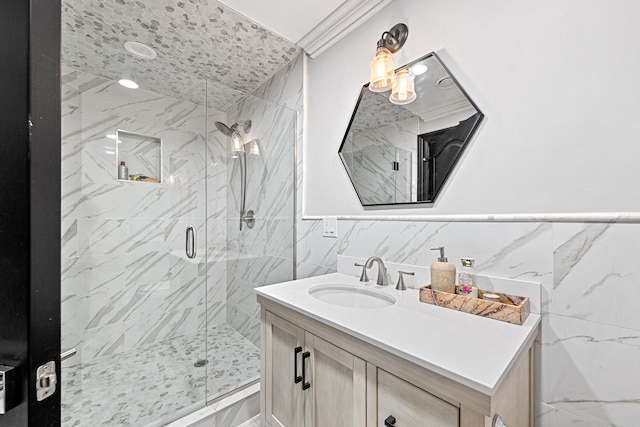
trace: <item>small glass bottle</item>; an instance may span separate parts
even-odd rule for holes
[[[121,161],[119,166],[118,167],[118,179],[121,180],[129,180],[129,176],[128,169],[124,161]]]
[[[458,284],[456,288],[456,293],[462,295],[474,298],[478,298],[478,290],[475,283],[475,271],[474,267],[475,259],[473,258],[462,258],[461,261],[462,266],[458,274]]]

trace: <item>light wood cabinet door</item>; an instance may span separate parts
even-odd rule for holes
[[[296,383],[294,376],[296,362],[299,377],[301,373],[301,350],[296,353],[295,348],[303,349],[304,343],[304,330],[289,322],[267,311],[266,316],[265,358],[266,383],[265,400],[266,420],[273,427],[303,427],[304,415],[303,393],[300,382]]]
[[[384,427],[386,419],[390,416],[395,418],[395,424],[399,427],[459,427],[459,412],[458,408],[403,380],[381,369],[377,369],[377,421],[374,426]]]
[[[310,388],[305,391],[305,427],[362,427],[366,425],[366,365],[365,361],[338,347],[318,337],[307,332],[305,336],[305,345],[311,356],[306,362],[306,367],[311,370]]]

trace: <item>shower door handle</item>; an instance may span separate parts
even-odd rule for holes
[[[192,259],[196,257],[196,233],[194,227],[190,226],[186,230],[186,254],[189,259]]]

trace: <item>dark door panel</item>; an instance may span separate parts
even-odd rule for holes
[[[0,87],[0,341],[0,365],[16,366],[17,406],[0,417],[0,426],[60,426],[60,398],[59,385],[56,393],[41,402],[36,402],[36,368],[47,361],[55,361],[59,380],[60,328],[60,88],[59,82],[60,52],[60,0],[43,0],[32,3],[28,0],[2,0],[0,4]]]

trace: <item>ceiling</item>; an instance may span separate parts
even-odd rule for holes
[[[219,0],[224,4],[288,39],[306,51],[313,59],[329,47],[367,20],[371,16],[391,2],[392,0],[272,0],[265,1],[244,0]]]
[[[200,0],[62,0],[62,63],[93,74],[116,80],[126,77],[135,80],[142,88],[166,95],[203,104],[205,99],[204,80],[207,81],[207,105],[224,112],[256,89],[276,72],[298,55],[300,50],[296,45],[216,1]],[[123,46],[126,41],[137,41],[152,47],[157,53],[157,58],[151,60],[138,58],[125,50]]]
[[[182,0],[62,0],[62,62],[68,66],[114,80],[128,78],[137,82],[141,88],[201,104],[205,102],[205,79],[206,85],[207,105],[218,110],[226,111],[266,81],[300,53],[300,47],[313,57],[319,54],[392,0],[270,0],[266,1],[244,0]],[[123,46],[126,41],[136,41],[152,47],[158,54],[153,60],[139,58],[126,51]]]

